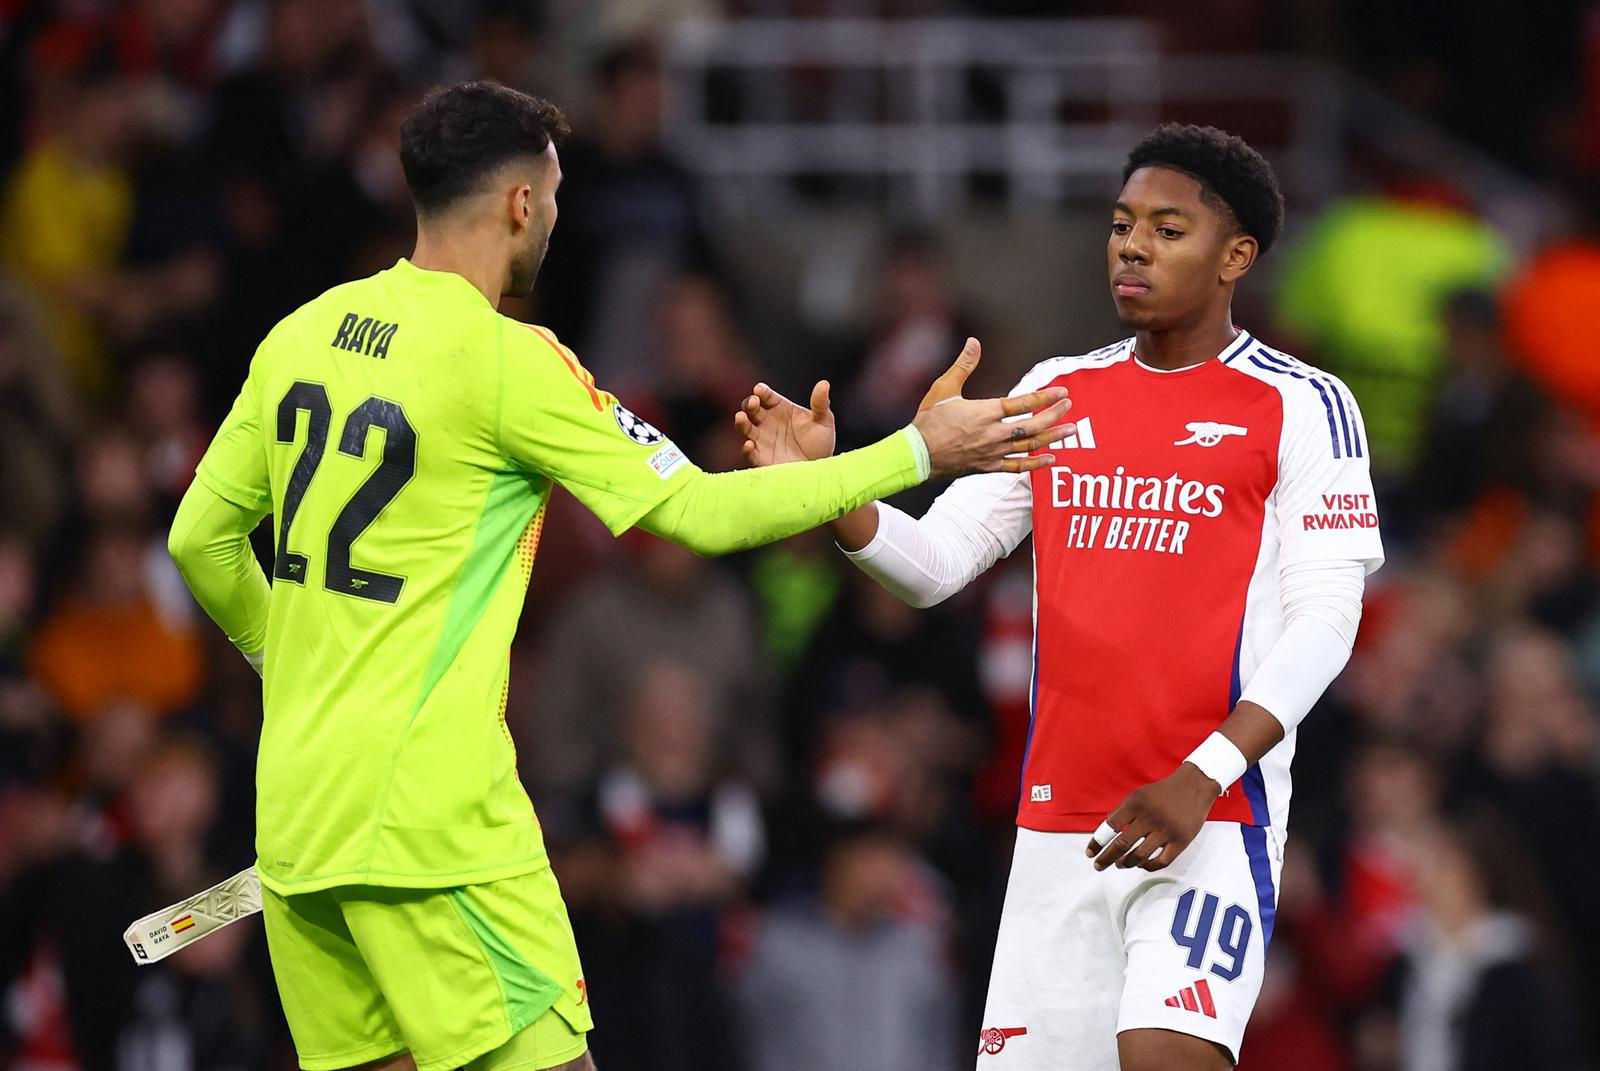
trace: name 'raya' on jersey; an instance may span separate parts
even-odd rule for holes
[[[1340,381],[1241,334],[1217,359],[1168,373],[1138,363],[1132,339],[1082,357],[1058,357],[1035,366],[1016,391],[1068,385],[1080,434],[1053,447],[1058,463],[1031,474],[1031,514],[1037,587],[1033,715],[1017,822],[1026,828],[1060,832],[1092,832],[1129,791],[1169,775],[1223,721],[1284,626],[1278,571],[1288,564],[1322,560],[1362,560],[1369,573],[1383,561],[1362,422],[1353,398]],[[1209,818],[1262,826],[1286,822],[1295,734],[1289,736],[1216,801]]]

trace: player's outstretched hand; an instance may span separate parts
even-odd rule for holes
[[[1156,872],[1170,865],[1197,836],[1220,792],[1217,783],[1186,761],[1174,774],[1131,792],[1110,815],[1091,838],[1086,853],[1098,871],[1114,865],[1122,869],[1137,867]]]
[[[835,421],[830,407],[829,382],[820,380],[812,390],[810,409],[797,404],[764,383],[757,384],[734,418],[736,431],[744,438],[743,451],[747,463],[754,467],[790,462],[812,460],[832,455],[835,447]]]
[[[1075,432],[1070,426],[1056,427],[1072,404],[1062,386],[1004,399],[965,400],[961,390],[982,355],[977,339],[969,338],[953,366],[937,379],[920,406],[914,423],[927,443],[934,477],[951,477],[976,472],[1027,472],[1054,463],[1054,455],[1031,453]],[[1026,420],[1010,420],[1025,414],[1034,414]]]

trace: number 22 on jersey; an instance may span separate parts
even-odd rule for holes
[[[397,602],[406,578],[359,568],[351,563],[351,546],[413,477],[416,467],[416,434],[399,403],[371,395],[346,417],[338,445],[339,452],[357,459],[365,458],[367,434],[375,426],[384,430],[384,447],[380,464],[340,511],[327,535],[324,562],[324,587],[330,591],[388,604]],[[274,578],[304,585],[312,566],[310,555],[290,550],[291,531],[296,513],[323,460],[333,415],[326,387],[315,382],[295,381],[278,406],[276,436],[278,443],[293,444],[300,410],[308,414],[308,435],[286,487],[273,570]]]

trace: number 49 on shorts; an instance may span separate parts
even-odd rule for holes
[[[1210,972],[1229,982],[1239,977],[1245,965],[1245,958],[1253,928],[1253,922],[1247,911],[1237,904],[1231,904],[1221,913],[1220,926],[1218,920],[1219,899],[1215,894],[1205,893],[1197,913],[1194,907],[1199,890],[1189,888],[1178,900],[1170,932],[1175,943],[1188,951],[1187,966],[1198,971],[1207,960],[1207,953],[1215,936],[1218,956],[1212,958]]]

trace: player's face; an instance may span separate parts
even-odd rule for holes
[[[1127,181],[1113,209],[1107,252],[1112,297],[1122,326],[1136,330],[1167,330],[1200,320],[1229,302],[1231,283],[1247,269],[1254,254],[1254,239],[1239,236],[1231,218],[1202,200],[1200,183],[1185,174],[1157,166],[1137,169]]]
[[[549,240],[557,219],[556,192],[563,178],[554,144],[548,146],[526,185],[525,227],[521,242],[513,256],[507,290],[508,296],[525,297],[531,293],[548,247]]]

